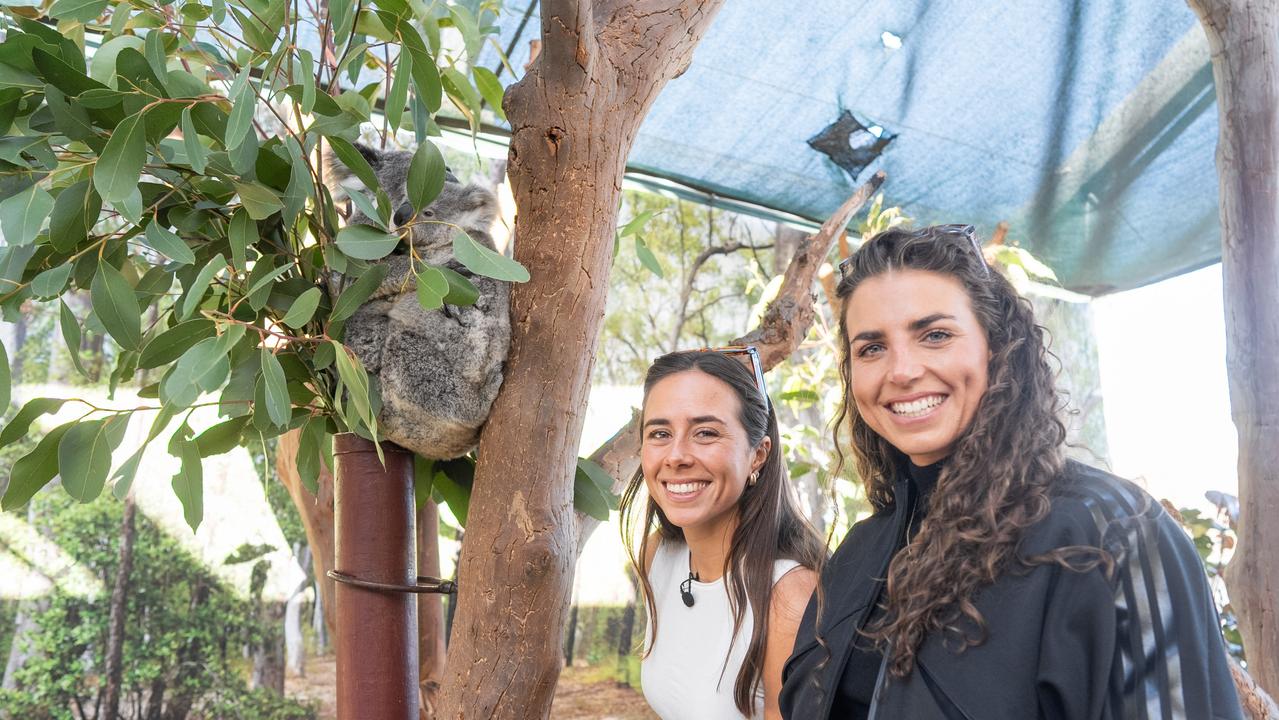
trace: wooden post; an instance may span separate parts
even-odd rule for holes
[[[413,594],[369,587],[369,583],[408,587],[417,584],[412,453],[389,443],[382,443],[385,465],[380,461],[373,443],[350,432],[334,436],[335,475],[336,565],[340,576],[335,591],[337,720],[418,720],[419,710],[417,626],[417,600]]]
[[[523,78],[507,90],[503,105],[512,127],[508,171],[517,208],[515,257],[529,270],[532,279],[512,291],[512,342],[503,386],[483,432],[459,574],[458,606],[441,697],[441,718],[547,718],[561,664],[563,632],[577,552],[573,481],[594,352],[605,306],[623,170],[639,126],[664,85],[690,65],[693,51],[724,0],[541,0],[543,50]]]
[[[1219,180],[1227,360],[1232,414],[1239,438],[1238,474],[1240,507],[1239,544],[1225,574],[1231,600],[1238,616],[1251,676],[1271,695],[1279,694],[1279,568],[1273,550],[1279,546],[1279,0],[1188,0],[1205,29],[1210,46],[1218,104],[1220,132],[1217,153]]]

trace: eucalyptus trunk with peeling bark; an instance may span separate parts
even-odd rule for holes
[[[1218,103],[1220,132],[1217,153],[1219,181],[1227,355],[1232,414],[1239,438],[1239,544],[1225,574],[1231,600],[1239,619],[1251,676],[1271,695],[1279,694],[1279,567],[1274,560],[1274,548],[1279,546],[1279,0],[1188,0],[1201,19],[1209,41]]]
[[[517,206],[515,255],[532,277],[512,290],[512,342],[503,386],[482,435],[459,574],[458,607],[437,715],[444,718],[547,718],[561,664],[561,644],[577,552],[573,481],[593,358],[604,311],[625,162],[642,119],[665,84],[686,68],[723,0],[541,0],[542,51],[523,79],[508,89],[503,105],[512,127],[508,172]]]

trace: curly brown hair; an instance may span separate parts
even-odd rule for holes
[[[912,231],[893,229],[874,236],[846,261],[838,288],[843,399],[835,427],[836,448],[840,447],[841,427],[849,427],[855,461],[869,501],[878,512],[894,504],[893,488],[904,454],[875,432],[859,414],[851,394],[850,343],[846,315],[849,298],[865,280],[894,270],[913,269],[949,276],[962,284],[985,335],[990,352],[987,387],[974,417],[953,446],[916,536],[892,559],[887,576],[887,610],[881,621],[865,632],[891,652],[889,671],[896,677],[904,677],[912,671],[916,653],[925,638],[938,632],[958,650],[984,642],[986,622],[971,600],[978,590],[1012,569],[1051,561],[1078,570],[1104,563],[1096,548],[1062,548],[1047,556],[1020,559],[1016,551],[1024,530],[1049,513],[1050,492],[1064,465],[1065,427],[1058,417],[1060,405],[1042,326],[1036,323],[1031,306],[1004,277],[987,266],[971,234],[951,225]]]

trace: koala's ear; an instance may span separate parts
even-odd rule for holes
[[[326,183],[335,200],[345,199],[347,192],[347,184],[357,188],[362,187],[362,183],[355,178],[354,174],[337,156],[330,147],[323,153]],[[360,153],[373,169],[375,173],[379,172],[383,158],[381,153],[373,148],[357,142],[351,144]]]

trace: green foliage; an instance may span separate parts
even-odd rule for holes
[[[1211,490],[1205,495],[1216,507],[1216,513],[1206,514],[1196,508],[1183,508],[1176,510],[1165,500],[1164,506],[1188,532],[1203,562],[1205,571],[1217,591],[1224,595],[1225,584],[1224,573],[1237,541],[1238,499],[1230,494]],[[1246,661],[1245,651],[1237,617],[1231,604],[1227,602],[1223,604],[1218,598],[1218,615],[1228,652],[1239,661]]]
[[[419,209],[440,193],[446,170],[439,148],[426,139],[445,100],[477,130],[483,101],[499,106],[503,89],[493,73],[474,67],[479,51],[494,32],[501,0],[373,1],[333,0],[326,16],[311,16],[315,6],[274,0],[191,0],[178,7],[165,0],[56,0],[37,6],[0,5],[0,176],[0,231],[0,309],[9,320],[44,303],[54,308],[72,365],[86,381],[109,371],[110,388],[140,380],[169,420],[181,420],[195,406],[216,403],[226,419],[216,435],[192,439],[187,431],[168,447],[183,465],[173,484],[193,528],[202,518],[201,460],[249,438],[269,439],[292,428],[309,427],[308,447],[325,447],[332,432],[353,431],[377,438],[378,390],[356,358],[341,347],[344,322],[376,288],[386,270],[376,262],[394,250],[402,238],[370,226],[342,227],[319,161],[321,146],[331,147],[377,202],[371,217],[390,220],[389,200],[353,142],[363,133],[379,130],[393,143],[397,127],[411,130],[419,147],[410,170],[410,200]],[[132,409],[108,410],[90,407],[75,426],[56,430],[16,461],[3,507],[20,507],[60,471],[66,489],[82,501],[93,500],[114,479],[118,495],[137,471],[139,455],[113,470],[109,452]],[[459,234],[454,243],[457,260],[474,272],[517,282],[529,279],[523,267]],[[464,303],[474,288],[438,270],[433,277],[442,302]],[[300,46],[299,26],[317,27],[328,44],[324,52]],[[0,401],[9,396],[8,362],[0,362]],[[378,100],[387,106],[380,129],[371,113]],[[377,73],[378,82],[360,83],[364,71]],[[441,32],[454,33],[460,42],[443,43]]]
[[[262,630],[254,623],[248,602],[237,598],[173,540],[139,513],[136,517],[136,538],[125,629],[122,695],[126,708],[133,702],[158,702],[167,714],[185,706],[200,717],[297,719],[314,718],[315,710],[267,692],[247,690],[238,661],[243,643],[251,643]],[[34,654],[16,675],[17,690],[0,692],[0,715],[35,720],[90,717],[103,689],[110,592],[118,564],[122,507],[104,498],[87,504],[71,503],[65,496],[45,494],[37,503],[37,526],[101,582],[106,591],[92,599],[56,592],[35,618],[39,631],[30,636]]]

